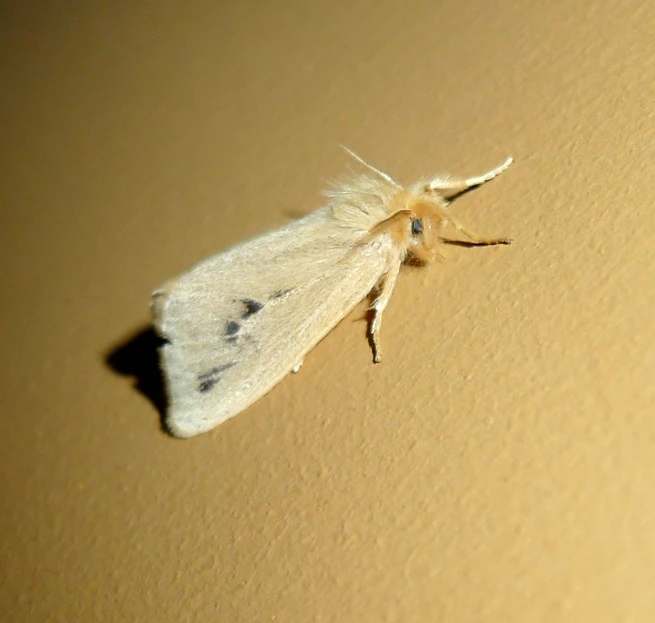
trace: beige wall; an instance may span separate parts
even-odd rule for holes
[[[576,3],[497,2],[359,1],[347,3],[79,3],[16,5],[3,19],[1,248],[1,432],[2,482],[0,608],[3,621],[440,622],[653,622],[655,614],[655,11],[652,2]],[[348,319],[312,352],[300,374],[286,379],[262,401],[213,432],[189,441],[174,440],[160,430],[151,343],[147,334],[149,290],[202,257],[317,207],[325,181],[346,174],[351,163],[338,147],[343,142],[405,182],[444,170],[475,174],[513,154],[517,162],[500,179],[457,203],[458,216],[481,234],[514,236],[514,246],[490,249],[447,248],[448,261],[427,270],[404,270],[387,313],[383,334],[386,362],[374,367],[358,313]]]

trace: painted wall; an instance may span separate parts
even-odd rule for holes
[[[2,621],[427,622],[651,622],[655,611],[655,119],[655,8],[651,2],[578,3],[488,2],[357,1],[346,3],[202,3],[13,3],[3,18],[2,160],[0,397]],[[475,174],[515,156],[508,173],[454,205],[459,218],[481,234],[513,236],[513,246],[488,249],[447,246],[447,261],[426,270],[404,269],[385,317],[383,365],[373,367],[360,308],[307,357],[304,368],[247,411],[207,435],[186,441],[173,440],[159,427],[161,398],[148,313],[149,291],[202,257],[317,208],[325,182],[346,175],[353,164],[338,148],[342,142],[405,182],[440,171]]]

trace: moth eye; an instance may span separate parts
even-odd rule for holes
[[[423,232],[423,225],[421,220],[419,219],[412,219],[411,226],[411,231],[412,235],[416,237],[420,236]]]

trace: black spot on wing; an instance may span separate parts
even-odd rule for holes
[[[283,297],[292,292],[292,291],[291,287],[290,289],[285,289],[279,290],[275,292],[271,295],[271,299],[278,299]]]
[[[205,393],[209,391],[217,384],[220,379],[218,378],[212,377],[199,382],[198,391],[202,393]]]
[[[245,307],[245,310],[240,318],[245,319],[259,312],[264,306],[264,304],[258,301],[251,299],[246,298],[241,300]]]
[[[241,327],[239,323],[235,321],[227,321],[225,328],[225,335],[229,337],[230,336],[235,336],[239,332]]]
[[[237,362],[230,362],[230,363],[217,366],[197,376],[198,383],[198,392],[205,393],[211,390],[220,380],[220,374],[226,370],[234,366]]]

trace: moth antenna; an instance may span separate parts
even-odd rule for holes
[[[365,166],[384,179],[399,188],[401,188],[401,184],[399,183],[386,173],[382,171],[366,161],[364,159],[344,145],[341,145],[342,149],[343,149],[352,157]]]

